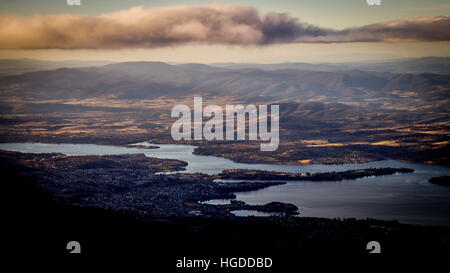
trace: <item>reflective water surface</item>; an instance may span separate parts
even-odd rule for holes
[[[1,143],[0,149],[32,153],[44,153],[57,152],[69,155],[102,155],[143,153],[147,156],[162,158],[178,159],[189,162],[185,172],[193,173],[198,172],[210,174],[220,173],[223,169],[239,168],[293,172],[323,172],[376,167],[406,167],[415,169],[415,173],[398,174],[394,175],[365,178],[340,182],[289,182],[284,185],[276,186],[252,192],[238,193],[236,198],[251,204],[262,204],[274,201],[288,202],[297,205],[300,209],[301,216],[312,216],[332,218],[340,217],[373,218],[390,220],[394,219],[406,223],[450,225],[450,187],[439,186],[428,183],[428,179],[435,176],[450,175],[450,167],[402,162],[391,160],[378,161],[362,164],[326,165],[318,164],[294,166],[287,165],[247,164],[236,163],[227,159],[211,156],[193,155],[194,146],[188,145],[164,144],[156,144],[160,149],[145,149],[89,144],[54,144],[32,143]],[[237,211],[235,215],[255,215],[255,212]],[[210,203],[223,203],[227,200],[217,201],[211,200]],[[138,143],[142,145],[151,145],[147,143]]]

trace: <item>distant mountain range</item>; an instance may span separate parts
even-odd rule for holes
[[[423,57],[425,58],[409,59],[402,59],[390,61],[374,62],[354,62],[332,63],[321,63],[317,64],[307,63],[296,63],[263,64],[241,63],[222,63],[210,64],[213,66],[232,69],[237,69],[252,68],[270,71],[284,69],[294,69],[318,71],[326,71],[330,72],[335,71],[361,70],[368,71],[382,72],[403,73],[423,73],[450,74],[450,57]]]
[[[251,68],[229,69],[198,64],[171,65],[159,62],[126,62],[94,67],[64,68],[48,71],[39,71],[0,78],[0,99],[9,99],[13,97],[35,100],[62,99],[82,99],[100,97],[113,97],[119,99],[152,99],[162,97],[175,98],[184,98],[200,95],[211,97],[233,97],[247,102],[305,101],[338,102],[348,104],[359,104],[391,107],[395,104],[411,107],[425,106],[430,103],[444,103],[449,99],[448,92],[450,88],[450,75],[442,75],[429,73],[413,74],[399,74],[356,70],[331,72],[291,69],[283,69],[271,71]]]
[[[177,64],[177,66],[197,70],[210,71],[214,68],[230,69],[234,70],[249,69],[257,69],[266,71],[283,70],[304,70],[328,72],[360,70],[366,71],[400,73],[400,74],[409,73],[417,74],[420,73],[433,73],[437,74],[450,75],[450,57],[423,57],[425,58],[405,59],[395,59],[391,61],[382,61],[378,62],[372,61],[358,62],[322,63],[289,62],[283,63],[269,64],[247,63],[215,63],[207,65],[199,64]],[[60,68],[71,68],[82,67],[101,66],[114,63],[107,61],[79,61],[75,60],[63,61],[47,61],[28,59],[0,59],[0,76],[16,75],[28,72],[47,70],[52,70]]]
[[[37,71],[58,69],[59,68],[64,68],[80,67],[95,66],[106,65],[112,62],[106,61],[79,61],[75,60],[63,61],[48,61],[28,59],[0,59],[0,76],[16,75],[28,72]]]

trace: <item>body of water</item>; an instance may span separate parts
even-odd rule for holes
[[[0,150],[6,150],[33,153],[48,153],[57,152],[69,155],[105,155],[142,153],[150,157],[177,159],[189,162],[185,172],[193,173],[198,172],[210,174],[216,174],[225,169],[236,168],[254,169],[289,172],[323,172],[378,167],[405,167],[415,169],[414,173],[397,174],[388,176],[368,177],[360,179],[337,182],[289,182],[285,185],[275,186],[253,192],[237,193],[237,199],[252,204],[263,204],[273,201],[287,202],[297,205],[300,209],[301,216],[309,216],[333,218],[339,217],[370,218],[389,220],[397,220],[404,223],[450,225],[450,187],[439,186],[428,183],[428,179],[435,176],[450,175],[450,167],[433,165],[409,163],[390,160],[386,160],[360,164],[327,165],[317,164],[295,166],[285,165],[255,164],[246,164],[236,163],[227,159],[211,156],[193,155],[194,146],[190,145],[162,144],[156,144],[160,149],[145,149],[89,144],[54,144],[32,143],[1,143]],[[245,211],[238,211],[236,215],[246,215]],[[138,143],[142,145],[151,145],[147,143]],[[227,200],[220,200],[222,204]],[[211,203],[217,202],[212,199]]]

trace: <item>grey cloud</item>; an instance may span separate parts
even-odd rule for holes
[[[128,10],[96,16],[62,14],[58,15],[35,15],[31,16],[5,15],[0,16],[0,49],[105,49],[128,48],[150,48],[190,44],[261,45],[284,43],[337,43],[360,42],[398,42],[421,41],[450,41],[450,18],[445,16],[420,18],[411,20],[388,22],[341,30],[323,28],[302,22],[296,18],[284,13],[276,13],[260,14],[254,7],[213,4],[212,5],[192,7],[182,6],[148,9],[141,7],[134,7]]]
[[[354,42],[404,42],[427,41],[450,41],[450,17],[444,16],[434,16],[432,17],[425,17],[409,20],[393,21],[367,25],[362,27],[339,30],[328,30],[326,34],[303,36],[298,37],[297,42],[337,43]]]

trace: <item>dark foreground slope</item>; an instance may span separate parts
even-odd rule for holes
[[[92,207],[77,207],[54,201],[50,194],[41,188],[28,176],[24,176],[28,171],[25,167],[3,161],[0,165],[0,170],[4,178],[2,183],[7,218],[3,222],[6,227],[4,248],[11,255],[24,259],[43,255],[48,257],[74,259],[74,254],[67,254],[66,245],[68,241],[78,240],[82,247],[81,257],[95,261],[99,258],[108,258],[109,263],[117,263],[130,259],[145,264],[150,272],[155,268],[161,268],[160,272],[176,270],[176,260],[184,257],[204,259],[210,258],[220,260],[221,257],[271,257],[274,265],[267,272],[280,272],[280,268],[289,269],[300,268],[312,260],[330,261],[331,257],[346,263],[355,263],[359,261],[378,262],[383,258],[398,262],[402,258],[420,257],[425,260],[449,253],[449,229],[441,227],[423,227],[376,220],[333,220],[329,219],[285,217],[274,218],[202,217],[157,217],[139,220],[132,214],[115,212]],[[367,254],[366,243],[373,240],[379,241],[382,246],[382,255]],[[234,272],[229,269],[224,272]]]

